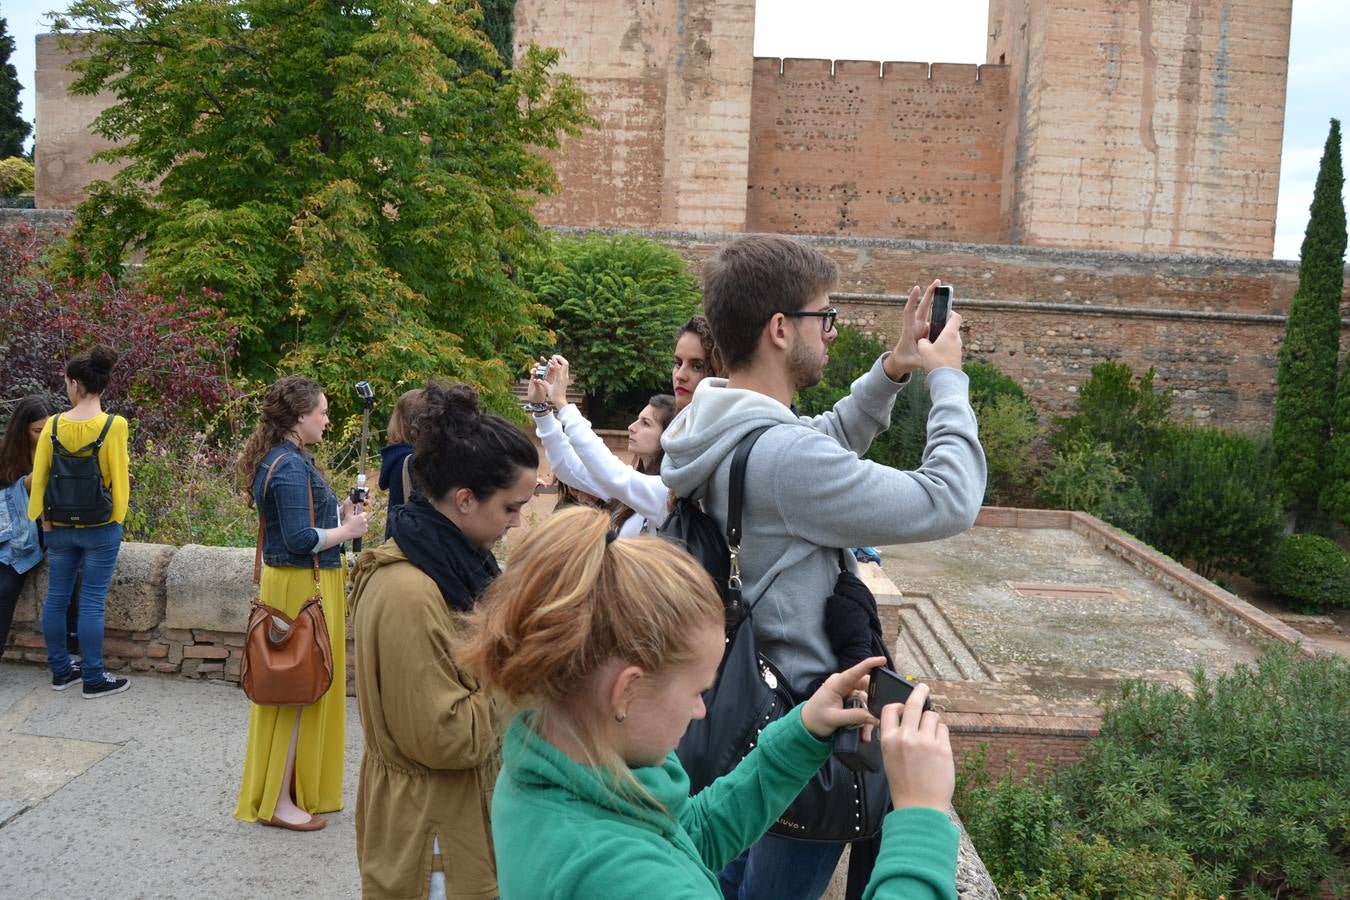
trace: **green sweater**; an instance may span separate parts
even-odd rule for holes
[[[616,792],[612,775],[572,760],[531,731],[527,714],[516,716],[504,738],[503,765],[492,804],[492,828],[502,900],[522,898],[644,898],[721,900],[716,872],[761,837],[830,754],[831,744],[817,740],[802,726],[799,708],[765,729],[757,746],[733,771],[690,798],[688,778],[673,752],[661,766],[631,769],[633,777],[664,809]],[[881,854],[865,896],[877,900],[931,898],[954,900],[958,832],[945,815],[933,809],[913,808],[891,812],[885,819]]]

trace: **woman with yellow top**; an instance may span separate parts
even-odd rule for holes
[[[269,387],[262,405],[262,421],[247,442],[236,467],[263,522],[260,598],[266,604],[294,617],[314,592],[313,562],[317,556],[321,605],[330,639],[334,677],[330,688],[316,703],[302,708],[251,705],[244,768],[235,815],[237,819],[297,831],[317,831],[327,824],[317,813],[341,810],[345,733],[345,586],[339,545],[367,533],[367,514],[348,499],[339,508],[338,499],[305,447],[320,441],[329,422],[327,400],[320,385],[301,376],[287,376]]]
[[[42,624],[54,690],[61,691],[82,680],[85,700],[127,691],[130,680],[107,673],[103,667],[104,615],[106,597],[120,548],[129,495],[128,424],[125,418],[103,412],[101,398],[118,357],[115,351],[100,344],[70,360],[65,371],[65,386],[72,408],[48,420],[38,440],[32,476],[28,514],[30,519],[42,518],[47,531],[48,589],[42,612]],[[103,490],[101,512],[88,521],[75,521],[49,498],[54,452],[60,450],[62,458],[95,456]],[[78,599],[78,633],[83,662],[73,666],[67,648],[66,616],[76,577],[83,570]]]

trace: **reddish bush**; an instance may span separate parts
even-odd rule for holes
[[[27,394],[45,391],[60,399],[65,396],[62,376],[67,358],[98,341],[114,348],[121,355],[106,393],[106,407],[134,421],[133,441],[139,445],[148,440],[168,442],[194,428],[196,413],[211,411],[231,394],[227,365],[234,352],[235,330],[225,322],[210,294],[165,296],[138,285],[116,284],[106,276],[91,282],[53,282],[44,275],[40,259],[45,248],[28,224],[0,229],[0,295],[7,299],[0,311],[0,401],[11,401]]]

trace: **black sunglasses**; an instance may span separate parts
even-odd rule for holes
[[[822,318],[822,332],[827,334],[834,329],[838,313],[837,309],[833,307],[829,307],[816,311],[801,311],[788,313],[784,313],[785,317],[794,318],[817,317]]]

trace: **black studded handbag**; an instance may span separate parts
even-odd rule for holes
[[[702,696],[707,710],[705,718],[691,722],[676,751],[690,779],[691,794],[731,771],[756,745],[761,731],[770,723],[788,713],[800,702],[781,673],[758,652],[753,627],[753,605],[742,605],[739,558],[745,468],[751,446],[765,429],[758,429],[742,439],[734,454],[730,476],[728,516],[726,526],[726,569],[711,572],[722,590],[727,613],[727,643],[714,686]],[[884,771],[856,773],[833,754],[771,827],[771,834],[799,840],[838,843],[869,839],[877,835],[891,802]],[[887,655],[880,635],[873,635],[878,655]],[[855,578],[844,569],[841,555],[841,577]],[[693,553],[701,562],[705,553]]]

